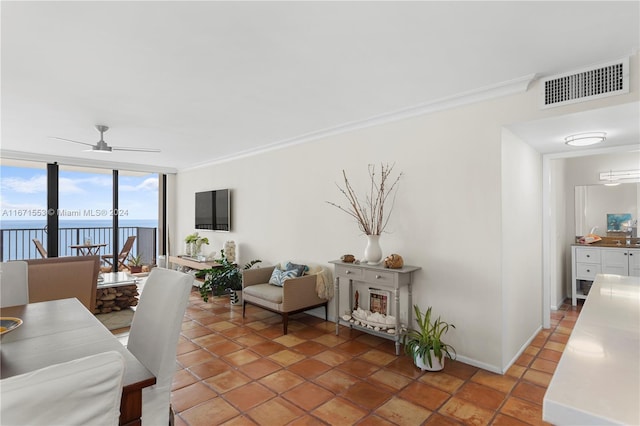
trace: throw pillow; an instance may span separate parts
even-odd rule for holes
[[[287,262],[285,266],[285,271],[296,270],[297,272],[297,276],[301,276],[305,274],[304,273],[308,271],[309,269],[307,265],[296,264],[289,262]]]
[[[273,271],[269,281],[269,285],[270,284],[282,287],[285,280],[290,278],[294,278],[298,276],[296,270],[284,271],[276,267]]]

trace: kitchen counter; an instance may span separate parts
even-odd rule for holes
[[[640,278],[598,273],[543,400],[543,420],[558,425],[611,425],[615,424],[640,425],[640,362]]]

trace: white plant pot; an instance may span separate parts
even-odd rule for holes
[[[425,371],[441,371],[444,367],[446,357],[443,355],[441,359],[438,359],[435,355],[433,350],[430,350],[431,354],[432,366],[429,366],[428,360],[423,358],[419,356],[414,356],[414,363],[420,370]]]

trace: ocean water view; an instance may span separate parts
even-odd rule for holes
[[[41,258],[34,244],[33,239],[39,239],[46,248],[47,245],[48,231],[46,227],[46,219],[28,220],[9,220],[0,218],[0,259],[3,261]],[[78,255],[77,250],[70,246],[77,244],[81,244],[89,240],[93,243],[107,244],[99,249],[99,255],[114,253],[112,221],[108,219],[90,220],[64,220],[59,220],[58,251],[59,256],[73,256]],[[129,236],[136,235],[136,241],[131,254],[141,254],[145,264],[152,263],[157,257],[157,231],[158,221],[153,219],[121,219],[118,224],[119,230],[118,236],[119,250]]]

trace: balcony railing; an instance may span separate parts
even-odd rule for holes
[[[130,254],[134,255],[141,254],[144,264],[155,264],[157,257],[157,228],[147,227],[118,227],[120,248],[114,252],[113,243],[113,227],[73,227],[71,228],[59,228],[59,243],[58,250],[59,256],[74,256],[78,254],[70,245],[82,244],[87,240],[99,244],[107,244],[100,251],[100,255],[118,253],[126,240],[130,235],[136,235],[136,240]],[[46,249],[47,243],[47,231],[42,228],[23,228],[21,229],[0,229],[0,259],[3,261],[33,259],[41,258],[32,240],[36,239],[40,240]]]

